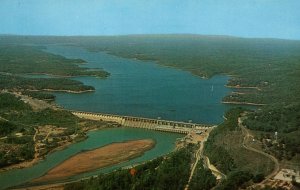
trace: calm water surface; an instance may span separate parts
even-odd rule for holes
[[[208,80],[202,79],[187,72],[161,66],[154,63],[122,58],[107,54],[103,52],[90,52],[82,48],[77,47],[59,46],[48,46],[47,51],[52,53],[57,54],[70,58],[79,58],[88,62],[82,66],[90,68],[102,68],[112,74],[107,79],[103,79],[92,77],[79,77],[74,79],[81,81],[85,84],[96,87],[96,91],[92,93],[76,94],[60,93],[56,93],[58,104],[69,109],[125,115],[155,118],[160,117],[164,119],[184,121],[192,120],[194,122],[216,124],[222,122],[222,115],[231,106],[221,104],[221,99],[231,91],[223,85],[227,84],[228,76],[216,76]]]

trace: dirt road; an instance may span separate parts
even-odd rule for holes
[[[280,169],[278,160],[273,156],[264,152],[260,150],[258,150],[254,148],[247,146],[246,143],[249,138],[253,138],[253,135],[250,134],[248,129],[244,126],[242,124],[242,120],[240,116],[238,119],[238,125],[241,129],[244,136],[243,143],[242,141],[242,146],[246,149],[263,155],[270,159],[274,162],[274,168],[272,172],[267,176],[266,176],[264,181],[262,183],[267,180],[272,178],[279,172],[279,168]]]

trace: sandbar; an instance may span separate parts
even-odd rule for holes
[[[137,157],[141,155],[148,150],[152,149],[155,145],[155,141],[151,139],[144,139],[140,140],[135,140],[123,142],[113,143],[103,147],[98,148],[93,150],[81,152],[71,157],[55,167],[50,170],[43,176],[32,181],[34,182],[45,182],[65,179],[72,176],[102,168],[124,162]]]

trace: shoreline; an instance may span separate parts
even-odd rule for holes
[[[248,86],[238,86],[226,85],[224,86],[228,88],[239,89],[255,89],[259,91],[263,90],[258,87],[252,86],[250,86],[246,87]]]
[[[3,167],[5,168],[0,168],[0,173],[8,172],[9,171],[19,169],[23,169],[31,167],[37,164],[44,159],[41,157],[40,157],[36,159],[34,158],[30,161],[25,161],[15,164],[7,166]]]
[[[94,75],[87,75],[89,74],[83,75],[58,75],[46,73],[31,73],[17,74],[22,76],[26,75],[24,76],[29,75],[27,76],[34,75],[43,75],[55,78],[68,78],[83,77],[91,77],[106,78],[111,75],[110,74],[110,73],[107,72],[103,70],[100,70],[98,71],[102,71],[106,73],[107,75],[102,76]],[[87,71],[89,71],[88,69]],[[11,72],[10,74],[12,74]]]
[[[59,75],[47,73],[14,73],[4,72],[0,72],[0,74],[7,75],[15,75],[15,76],[27,78],[26,76],[28,76],[33,75],[31,76],[38,75],[44,75],[49,77],[50,78],[68,78],[85,77],[95,77],[104,79],[108,77],[109,75],[110,77],[110,73],[106,72],[107,71],[99,70],[105,72],[106,75],[102,76],[96,75],[87,75],[89,74],[83,75]],[[87,71],[89,71],[88,69]]]
[[[268,104],[251,103],[252,102],[243,102],[229,101],[223,101],[220,103],[224,104],[228,104],[241,105],[248,105],[259,106],[263,106]]]
[[[23,169],[32,167],[42,161],[45,160],[48,155],[57,151],[66,149],[69,146],[75,143],[77,143],[77,141],[73,141],[75,142],[70,142],[66,143],[63,145],[57,147],[49,151],[47,154],[40,157],[34,158],[33,159],[29,161],[25,161],[15,164],[7,166],[3,168],[0,168],[0,173],[5,172],[7,172],[11,170],[19,169]]]
[[[91,90],[83,90],[79,91],[69,90],[62,90],[46,89],[42,89],[38,90],[29,90],[27,91],[38,92],[44,91],[51,92],[62,92],[69,93],[78,94],[82,93],[95,92],[95,89]]]

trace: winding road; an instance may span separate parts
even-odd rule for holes
[[[208,169],[210,169],[213,174],[218,179],[216,180],[222,179],[226,179],[226,175],[219,171],[214,165],[210,164],[210,161],[208,157],[206,156],[204,156],[204,163]]]
[[[274,163],[274,168],[272,172],[267,176],[266,176],[264,181],[260,182],[263,183],[268,180],[275,176],[279,171],[279,169],[280,169],[278,160],[273,156],[264,152],[248,146],[246,144],[247,139],[251,137],[253,138],[253,135],[250,134],[248,129],[244,126],[243,126],[241,117],[239,117],[238,120],[238,125],[241,129],[244,136],[243,143],[242,141],[242,146],[246,149],[263,155],[267,157],[273,161]]]

